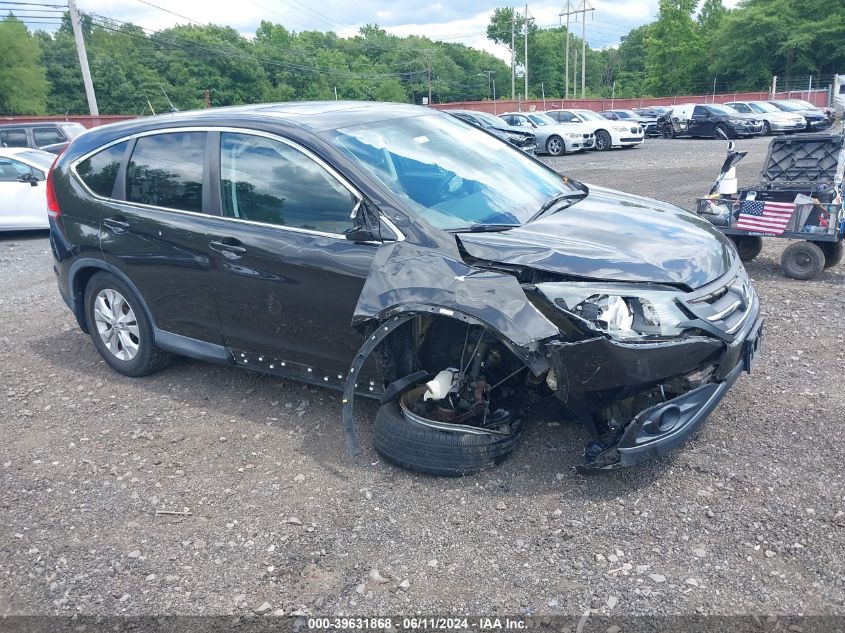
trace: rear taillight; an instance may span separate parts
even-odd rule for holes
[[[48,173],[46,181],[46,191],[48,215],[54,218],[57,218],[62,214],[56,197],[53,177],[54,169],[59,157],[57,156],[52,165]]]

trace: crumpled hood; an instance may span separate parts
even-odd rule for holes
[[[461,233],[458,237],[468,253],[475,258],[507,264],[529,266],[537,269],[585,279],[680,284],[696,289],[728,272],[736,255],[728,240],[708,222],[692,213],[663,202],[590,185],[587,198],[569,207],[521,227],[498,233]]]

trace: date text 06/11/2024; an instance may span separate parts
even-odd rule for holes
[[[527,628],[526,621],[517,618],[483,617],[477,618],[455,617],[401,617],[397,618],[383,617],[345,617],[323,618],[308,618],[307,622],[309,630],[383,630],[388,629],[409,630],[523,630]]]

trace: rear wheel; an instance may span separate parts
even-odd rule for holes
[[[600,130],[595,133],[595,149],[599,151],[604,151],[609,150],[612,146],[612,140],[609,133],[604,130]]]
[[[553,135],[547,139],[546,146],[546,152],[552,156],[559,156],[565,153],[565,145],[563,140],[560,136]]]
[[[128,376],[143,376],[164,368],[170,361],[170,355],[160,350],[154,345],[152,327],[145,313],[140,299],[131,288],[110,273],[100,271],[90,279],[85,289],[85,311],[91,337],[98,351],[107,364],[119,373]]]
[[[751,261],[759,255],[763,247],[763,241],[761,237],[757,236],[732,235],[728,236],[734,244],[740,257],[741,261],[746,262]]]
[[[787,276],[801,280],[815,279],[825,267],[825,254],[817,244],[807,241],[793,242],[785,249],[781,259],[781,265]]]
[[[835,242],[818,242],[816,243],[824,254],[825,258],[824,268],[827,269],[840,263],[845,252],[845,241],[839,241]]]

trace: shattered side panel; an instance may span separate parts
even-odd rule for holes
[[[402,311],[403,306],[429,306],[439,308],[441,313],[451,317],[448,311],[453,310],[473,317],[494,329],[512,344],[533,352],[538,342],[559,335],[559,330],[528,301],[518,281],[512,275],[475,269],[461,261],[455,245],[453,258],[439,250],[422,247],[404,241],[383,245],[376,254],[353,315],[353,324],[357,325],[373,318],[381,319],[390,314]]]

